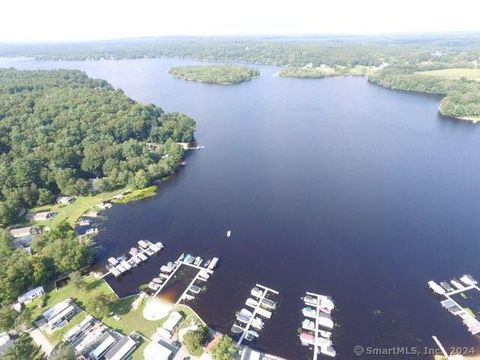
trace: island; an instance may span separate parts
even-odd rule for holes
[[[190,66],[172,67],[169,72],[172,76],[186,80],[207,83],[225,85],[238,84],[252,79],[260,75],[260,72],[256,69],[244,66],[236,65],[230,65],[202,65]]]

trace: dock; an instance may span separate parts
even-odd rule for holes
[[[270,288],[260,284],[256,284],[255,288],[252,288],[251,295],[258,298],[257,303],[254,307],[252,303],[250,306],[254,308],[252,314],[249,319],[245,326],[243,327],[236,325],[243,330],[242,331],[241,335],[238,341],[237,340],[237,345],[240,346],[245,337],[250,334],[251,328],[257,314],[266,318],[270,318],[271,312],[261,307],[263,303],[261,302],[265,299],[267,299],[267,295],[270,294],[278,295],[279,292]],[[256,291],[257,288],[260,291]]]
[[[452,314],[461,318],[463,323],[467,328],[467,329],[472,335],[476,335],[480,333],[480,321],[477,320],[474,314],[472,314],[473,310],[464,308],[461,304],[452,297],[455,295],[471,291],[478,291],[478,296],[480,296],[480,289],[477,285],[477,281],[470,275],[463,275],[460,280],[454,279],[450,280],[451,287],[447,282],[442,282],[440,286],[432,280],[428,282],[428,286],[432,291],[440,300],[440,305]]]
[[[141,264],[143,261],[147,261],[149,257],[154,255],[158,253],[162,250],[164,246],[161,242],[153,243],[149,241],[143,240],[138,241],[139,247],[130,249],[129,258],[123,256],[118,258],[111,257],[108,259],[108,263],[104,268],[108,271],[101,277],[103,278],[111,274],[116,278],[129,271]]]
[[[310,308],[304,308],[302,312],[304,316],[312,319],[313,320],[305,319],[302,323],[302,328],[310,332],[314,332],[313,336],[308,333],[301,333],[300,338],[303,345],[313,345],[313,360],[317,360],[319,353],[319,349],[322,354],[332,357],[336,357],[336,352],[330,339],[331,335],[331,332],[321,329],[322,327],[332,331],[334,324],[330,317],[330,313],[334,308],[333,301],[328,296],[318,294],[311,292],[306,292],[306,295],[303,299],[305,305]],[[315,308],[311,311],[307,312],[306,310],[311,309],[310,306]]]
[[[207,263],[202,261],[203,266],[190,263],[189,259],[197,259],[198,257],[195,258],[190,255],[183,254],[173,263],[173,267],[169,269],[169,266],[165,265],[161,267],[161,271],[165,271],[170,270],[168,275],[163,272],[159,275],[165,279],[160,286],[151,297],[150,300],[154,298],[161,292],[171,279],[182,266],[188,266],[197,270],[198,272],[182,294],[177,301],[175,305],[178,305],[181,301],[190,298],[194,297],[188,293],[192,288],[197,280],[207,281],[210,276],[214,273],[214,269],[217,265],[219,259],[215,257],[212,260]]]

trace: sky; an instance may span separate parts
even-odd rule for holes
[[[466,31],[480,31],[480,1],[472,0],[294,0],[102,0],[1,0],[0,42],[19,42],[82,41],[155,36],[186,35],[234,35],[359,34]]]

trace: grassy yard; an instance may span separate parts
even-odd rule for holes
[[[480,81],[480,69],[462,68],[454,68],[448,69],[437,70],[418,72],[416,73],[421,75],[441,78],[450,79],[459,79],[463,77],[474,80]]]
[[[144,350],[149,343],[148,341],[144,340],[143,339],[139,347],[133,352],[132,356],[132,360],[143,360],[144,358],[143,354]]]
[[[126,203],[137,200],[153,196],[157,193],[157,186],[153,185],[146,188],[133,190],[128,192],[123,198],[119,199],[113,199],[112,202],[115,203]]]

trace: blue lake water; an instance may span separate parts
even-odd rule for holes
[[[478,345],[458,319],[448,314],[426,288],[426,281],[449,279],[467,272],[480,279],[479,197],[480,159],[480,126],[445,118],[438,114],[439,98],[392,91],[369,84],[364,78],[336,78],[317,80],[285,79],[274,76],[279,68],[260,66],[261,76],[253,81],[233,86],[206,85],[172,78],[167,74],[170,66],[194,63],[187,60],[161,59],[88,62],[44,62],[1,60],[0,66],[15,66],[19,68],[76,68],[84,70],[91,76],[105,79],[136,100],[158,104],[167,111],[185,112],[198,122],[197,140],[208,148],[188,154],[188,165],[153,198],[112,208],[97,239],[103,247],[99,260],[128,251],[140,238],[164,242],[165,248],[162,254],[121,281],[110,282],[122,296],[136,291],[139,285],[149,281],[163,264],[186,252],[202,256],[218,256],[222,260],[218,270],[208,283],[208,290],[191,304],[213,327],[229,332],[236,310],[241,308],[256,282],[279,290],[279,308],[262,331],[255,347],[292,359],[309,359],[312,353],[301,346],[296,332],[300,324],[301,295],[307,290],[331,295],[337,306],[334,318],[338,324],[333,339],[340,359],[354,359],[353,346],[434,346],[431,336],[436,335],[447,345]],[[226,230],[232,230],[232,238],[225,237]]]

